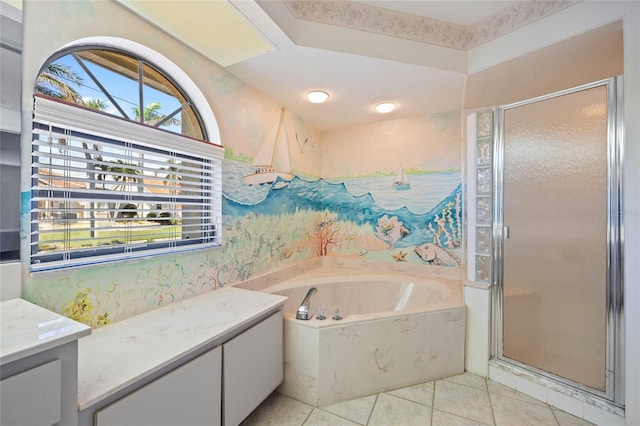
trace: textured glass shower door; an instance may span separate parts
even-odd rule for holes
[[[502,357],[605,393],[607,383],[607,304],[609,277],[609,209],[608,104],[607,85],[601,85],[503,109],[501,152],[502,217],[498,219],[502,264]]]

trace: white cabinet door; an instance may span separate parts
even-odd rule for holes
[[[96,426],[103,426],[182,426],[219,425],[221,421],[221,369],[222,353],[221,348],[217,347],[126,396],[96,413]]]
[[[62,369],[60,360],[55,360],[45,364],[17,374],[0,381],[0,425],[53,425],[61,420],[61,375]]]
[[[283,316],[281,310],[270,317],[224,344],[224,426],[237,425],[257,407],[283,380]]]

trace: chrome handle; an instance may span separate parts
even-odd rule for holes
[[[299,307],[296,314],[296,319],[301,320],[310,320],[312,317],[308,307]]]

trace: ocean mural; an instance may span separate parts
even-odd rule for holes
[[[288,216],[292,218],[301,214],[320,213],[309,238],[315,255],[356,255],[378,260],[394,261],[407,261],[448,266],[459,266],[458,250],[461,244],[461,196],[460,173],[456,171],[435,172],[412,175],[412,186],[399,192],[394,187],[394,176],[380,176],[342,179],[342,180],[309,179],[295,175],[289,182],[280,178],[268,185],[250,186],[243,182],[242,177],[247,175],[250,166],[243,162],[225,160],[224,178],[227,183],[223,196],[223,211],[228,225],[236,218],[252,215],[256,218],[272,216]]]

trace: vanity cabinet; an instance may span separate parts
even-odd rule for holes
[[[224,395],[223,424],[227,426],[237,425],[243,420],[272,392],[283,382],[283,315],[280,311],[227,342],[223,346],[224,355],[223,370]]]
[[[54,313],[21,299],[11,299],[0,302],[0,425],[61,426],[77,426],[77,384],[78,339],[91,333],[90,327]]]
[[[271,393],[283,382],[283,316],[282,311],[278,311],[240,334],[190,361],[185,363],[101,409],[95,412],[94,426],[164,426],[215,425],[236,426],[243,420]]]
[[[283,382],[283,307],[286,297],[230,287],[226,287],[141,314],[98,329],[78,342],[78,424],[83,426],[172,425],[188,426],[213,425],[236,426]]]
[[[95,426],[146,426],[205,425],[219,425],[221,416],[221,384],[222,350],[217,347],[181,366],[97,412],[95,416]]]
[[[61,361],[57,359],[0,380],[0,425],[52,425],[58,423],[61,419]]]

